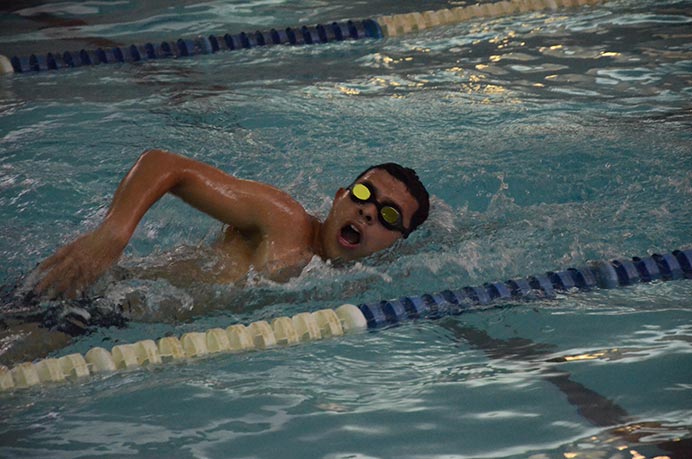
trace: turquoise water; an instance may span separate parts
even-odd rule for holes
[[[304,48],[277,47],[137,65],[105,66],[0,78],[0,222],[1,284],[12,284],[61,244],[99,222],[122,175],[145,148],[159,147],[183,153],[247,178],[266,181],[290,192],[312,213],[325,217],[334,192],[370,164],[393,160],[416,168],[434,197],[430,222],[393,250],[342,268],[316,261],[299,277],[282,286],[251,276],[248,288],[199,284],[173,290],[166,279],[146,284],[152,302],[167,294],[183,298],[204,292],[203,313],[176,323],[165,317],[146,317],[123,328],[101,328],[75,342],[57,356],[103,346],[337,306],[472,285],[581,264],[587,260],[642,255],[690,246],[692,221],[692,55],[690,1],[619,1],[594,8],[473,22],[385,40],[338,43]],[[687,280],[588,293],[441,320],[410,323],[396,328],[257,353],[221,357],[0,395],[0,457],[319,457],[514,458],[593,457],[676,456],[656,444],[691,435],[692,286]],[[180,2],[175,6],[122,2],[115,7],[97,2],[63,2],[48,6],[18,6],[0,19],[0,48],[5,55],[94,47],[94,36],[124,45],[205,33],[236,32],[420,9],[416,2],[283,2]],[[143,219],[121,264],[127,268],[162,263],[175,248],[213,241],[221,225],[166,197]],[[642,441],[621,436],[615,427],[641,425]],[[597,357],[564,363],[560,357],[583,354]],[[584,403],[596,403],[596,415],[584,415]],[[425,9],[449,6],[446,2],[426,2]],[[606,421],[611,410],[620,413],[615,423]]]

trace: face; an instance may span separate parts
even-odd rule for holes
[[[337,193],[330,213],[324,223],[322,244],[326,256],[331,259],[353,260],[364,257],[388,247],[404,235],[399,231],[387,228],[378,216],[383,206],[389,206],[400,211],[404,228],[410,228],[411,219],[418,207],[418,203],[408,191],[403,183],[384,170],[373,169],[357,180],[354,184],[366,184],[374,193],[377,203],[373,201],[368,202],[354,201],[351,196],[351,191],[341,188]],[[389,209],[384,209],[386,214]]]

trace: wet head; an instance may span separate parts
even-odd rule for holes
[[[420,224],[420,217],[413,219],[421,206],[409,189],[406,183],[383,168],[376,166],[362,174],[346,189],[342,188],[337,191],[332,209],[325,223],[325,235],[324,246],[327,257],[345,260],[352,260],[364,257],[389,247],[401,238],[407,237],[410,231]],[[427,192],[423,204],[427,217]]]

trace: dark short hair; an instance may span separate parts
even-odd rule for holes
[[[418,204],[418,208],[411,218],[409,233],[413,231],[428,218],[429,212],[429,194],[414,169],[404,167],[396,163],[391,162],[375,165],[370,167],[361,173],[354,181],[358,180],[371,170],[380,169],[387,172],[406,186],[408,192],[414,197]]]

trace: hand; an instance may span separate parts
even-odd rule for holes
[[[119,236],[104,225],[102,225],[94,231],[81,236],[69,244],[61,248],[58,252],[41,263],[37,269],[41,279],[34,289],[34,293],[52,298],[60,297],[73,298],[81,295],[84,290],[96,280],[117,261],[127,243],[127,239]]]

